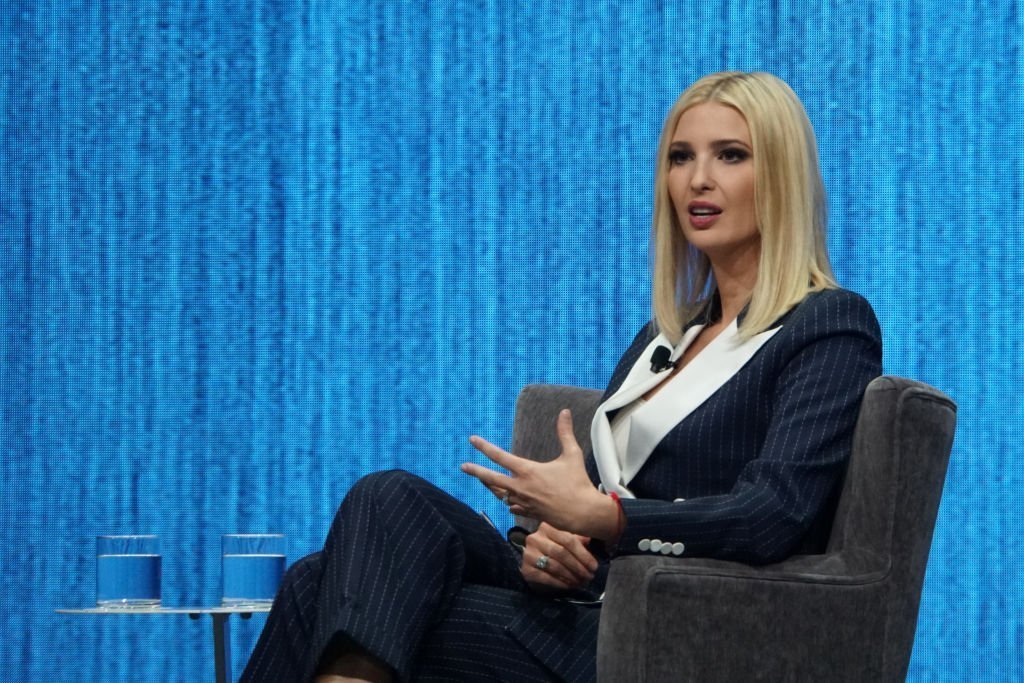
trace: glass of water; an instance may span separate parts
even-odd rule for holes
[[[155,535],[105,535],[97,537],[96,603],[98,607],[115,607],[144,608],[159,607],[161,600],[161,561],[159,537]]]
[[[230,534],[222,536],[222,606],[269,605],[273,600],[285,569],[286,553],[286,540],[283,534]]]

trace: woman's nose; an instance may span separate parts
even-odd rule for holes
[[[702,192],[712,189],[713,185],[707,162],[698,160],[694,162],[693,171],[690,181],[692,191],[697,192]]]

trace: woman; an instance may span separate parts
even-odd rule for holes
[[[702,78],[683,93],[666,118],[658,151],[653,222],[655,319],[639,333],[620,361],[592,424],[593,457],[587,459],[573,437],[571,416],[564,410],[556,425],[564,453],[548,464],[525,461],[474,435],[469,441],[510,475],[467,462],[461,469],[490,487],[513,511],[543,521],[520,552],[471,510],[424,481],[401,471],[363,477],[346,496],[322,552],[301,560],[289,571],[244,678],[251,680],[430,680],[594,680],[599,607],[557,599],[561,595],[598,595],[609,556],[651,552],[762,563],[780,560],[798,549],[821,550],[831,522],[835,496],[851,449],[852,433],[863,389],[881,370],[880,334],[874,314],[865,300],[835,286],[825,246],[825,202],[813,132],[798,98],[784,82],[767,74],[720,73]]]

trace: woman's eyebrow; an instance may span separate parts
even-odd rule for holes
[[[717,149],[727,147],[731,145],[740,145],[746,148],[750,149],[750,144],[744,141],[737,139],[724,139],[711,142],[711,147]]]
[[[710,142],[710,147],[717,150],[723,148],[733,145],[740,145],[748,149],[751,147],[750,143],[737,139],[722,139]],[[670,150],[687,150],[691,149],[691,144],[686,141],[673,141],[670,146]]]

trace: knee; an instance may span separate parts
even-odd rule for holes
[[[346,502],[353,498],[358,499],[368,496],[376,499],[393,495],[396,491],[419,487],[426,482],[419,477],[404,470],[394,469],[371,473],[360,478],[352,487],[346,497]]]
[[[396,469],[376,472],[363,476],[353,484],[336,512],[329,536],[334,534],[335,530],[346,518],[363,510],[389,506],[404,491],[408,491],[411,486],[415,486],[415,481],[423,481],[406,471]]]

